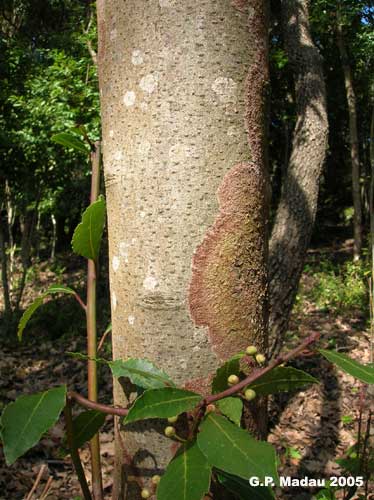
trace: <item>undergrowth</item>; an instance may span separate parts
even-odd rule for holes
[[[339,314],[348,313],[354,310],[359,310],[363,316],[368,317],[369,312],[368,279],[370,271],[369,264],[365,261],[355,263],[348,261],[341,263],[334,262],[331,258],[324,258],[315,259],[307,263],[304,269],[305,277],[306,278],[300,288],[297,298],[297,304],[300,308],[306,301],[311,302],[320,310]]]

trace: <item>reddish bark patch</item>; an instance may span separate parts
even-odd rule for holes
[[[184,386],[185,389],[188,390],[195,392],[205,397],[211,394],[211,383],[214,375],[212,374],[205,378],[199,378],[187,381]]]
[[[232,6],[241,12],[245,12],[248,6],[248,0],[231,0],[231,4],[234,5]]]
[[[267,282],[265,261],[266,257],[265,245],[266,239],[266,213],[264,208],[265,182],[260,170],[254,163],[243,163],[235,166],[227,173],[218,192],[220,211],[213,226],[208,231],[204,239],[195,252],[192,263],[192,276],[189,292],[190,315],[197,326],[208,326],[213,351],[223,360],[243,349],[249,342],[264,348],[262,337],[266,326],[265,298],[267,287]]]

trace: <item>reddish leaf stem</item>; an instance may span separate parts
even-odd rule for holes
[[[120,416],[125,417],[128,413],[128,409],[122,408],[118,408],[106,405],[90,400],[79,394],[73,391],[69,391],[68,396],[69,399],[74,400],[83,407],[99,411],[103,413]]]
[[[86,305],[83,301],[81,297],[80,297],[78,293],[76,293],[75,292],[74,297],[77,301],[79,304],[83,309],[85,311],[87,310],[87,306]]]

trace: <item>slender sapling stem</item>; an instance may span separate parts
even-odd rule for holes
[[[97,263],[91,259],[88,259],[87,284],[87,298],[86,315],[87,337],[87,353],[90,358],[88,361],[88,397],[92,402],[97,402],[98,396],[97,364],[94,360],[97,355],[97,336],[96,313],[96,293]],[[99,434],[97,433],[90,441],[92,473],[92,482],[93,496],[95,500],[103,500],[103,493],[101,467]],[[97,142],[94,149],[91,153],[91,163],[92,171],[90,200],[91,204],[97,200],[99,194],[100,184],[100,159],[101,151],[99,142]]]

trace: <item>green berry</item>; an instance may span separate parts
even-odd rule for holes
[[[245,399],[248,401],[250,401],[256,398],[256,392],[252,389],[246,389],[244,395]]]
[[[265,356],[262,354],[257,354],[256,356],[256,360],[258,364],[263,364],[266,360]]]
[[[170,417],[167,419],[169,423],[173,424],[177,422],[178,418],[178,416],[172,416],[174,417]]]
[[[151,479],[152,483],[156,485],[159,484],[159,483],[161,479],[162,478],[158,475],[154,475]]]
[[[150,498],[151,494],[149,490],[148,489],[144,489],[141,491],[141,495],[142,499],[146,499]]]
[[[250,356],[252,356],[256,354],[257,352],[257,348],[254,346],[248,346],[246,349],[246,354]]]
[[[227,381],[229,385],[234,385],[238,383],[239,381],[239,377],[237,375],[233,374],[228,377]]]
[[[172,426],[167,426],[164,431],[165,436],[169,437],[173,437],[176,433],[176,431],[174,427]]]

